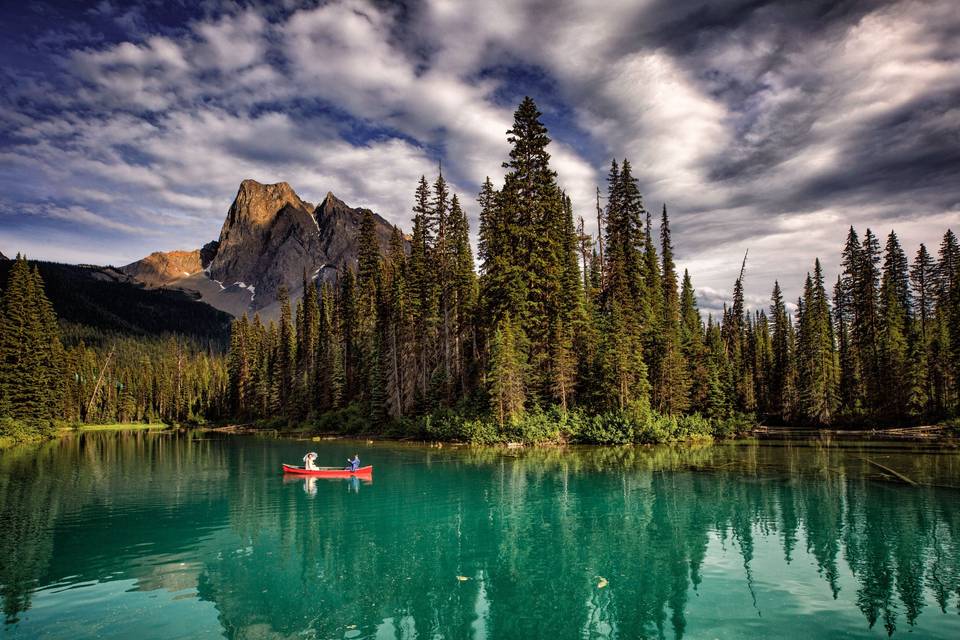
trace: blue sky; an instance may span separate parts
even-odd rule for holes
[[[870,227],[883,236],[895,228],[911,257],[920,241],[935,246],[946,227],[960,227],[960,15],[953,1],[800,1],[726,0],[708,3],[679,0],[583,2],[561,0],[462,2],[442,0],[402,3],[349,1],[328,3],[188,2],[21,3],[6,8],[0,36],[0,252],[61,261],[124,264],[156,250],[195,248],[216,236],[240,180],[288,181],[304,199],[315,202],[331,191],[353,206],[368,206],[407,229],[416,178],[435,174],[439,161],[475,217],[475,196],[485,175],[499,180],[513,108],[525,94],[535,98],[554,139],[551,150],[560,181],[573,198],[576,212],[592,224],[595,187],[602,184],[612,156],[631,159],[649,210],[669,205],[679,264],[690,268],[704,308],[716,309],[728,295],[745,251],[750,250],[746,288],[753,304],[766,305],[775,277],[794,298],[817,255],[833,276],[847,226]]]

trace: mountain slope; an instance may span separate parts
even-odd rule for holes
[[[292,300],[302,297],[303,276],[333,281],[341,268],[356,266],[359,229],[363,217],[368,210],[350,207],[330,193],[316,207],[301,199],[287,183],[264,184],[249,179],[242,181],[222,227],[219,239],[191,252],[156,253],[120,269],[146,286],[174,288],[192,292],[210,305],[234,315],[258,313],[267,318],[276,317],[279,311],[276,300],[279,289],[285,285]],[[373,213],[378,240],[383,251],[388,250],[392,227],[382,216]]]
[[[230,317],[182,291],[144,288],[130,277],[114,269],[97,267],[31,261],[31,266],[37,266],[44,281],[46,292],[59,319],[64,322],[89,327],[107,332],[139,336],[178,333],[225,347],[229,340]],[[13,261],[0,261],[0,286],[5,286]]]
[[[150,287],[157,287],[193,274],[202,270],[200,255],[200,249],[191,251],[154,252],[145,258],[122,268],[123,273]]]

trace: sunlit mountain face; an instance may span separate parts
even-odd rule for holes
[[[240,179],[291,183],[311,203],[332,192],[353,206],[370,208],[409,231],[413,191],[420,174],[435,175],[439,164],[466,206],[475,238],[478,188],[485,177],[502,178],[512,111],[525,94],[535,98],[550,132],[552,163],[588,233],[595,230],[598,185],[603,199],[610,158],[630,158],[648,209],[670,208],[679,265],[690,269],[704,312],[720,310],[749,248],[745,285],[748,303],[766,306],[774,278],[780,280],[787,300],[795,300],[815,256],[823,259],[827,282],[833,281],[847,227],[871,228],[882,237],[895,228],[909,256],[922,241],[932,247],[960,215],[960,127],[956,115],[960,84],[960,17],[953,1],[693,2],[486,2],[332,2],[321,4],[106,2],[21,3],[5,8],[0,33],[0,250],[55,261],[126,264],[157,250],[194,249],[215,238]]]

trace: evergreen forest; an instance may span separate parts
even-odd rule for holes
[[[19,441],[52,434],[58,427],[83,423],[120,423],[141,422],[198,423],[227,417],[224,402],[227,378],[219,328],[225,315],[169,292],[148,292],[134,286],[90,282],[79,267],[30,263],[21,255],[16,260],[0,265],[8,275],[0,294],[0,434]],[[58,314],[46,291],[51,290],[63,311]]]
[[[677,273],[667,207],[654,216],[645,206],[628,158],[610,163],[605,208],[597,207],[598,236],[587,235],[583,217],[576,217],[550,163],[549,136],[534,102],[527,97],[516,110],[503,184],[497,188],[488,178],[479,194],[479,274],[475,269],[463,204],[440,174],[432,183],[422,176],[414,191],[411,237],[396,229],[387,255],[378,250],[370,214],[360,230],[358,268],[342,272],[335,287],[304,280],[305,297],[293,308],[281,291],[282,314],[278,324],[242,317],[234,323],[229,355],[229,407],[235,418],[311,424],[325,431],[386,431],[396,435],[481,441],[647,442],[735,434],[759,422],[805,426],[911,424],[948,419],[957,414],[960,361],[960,244],[948,229],[935,255],[921,244],[911,264],[894,231],[882,242],[869,228],[861,235],[851,227],[841,254],[842,271],[836,283],[826,283],[819,259],[813,260],[799,299],[789,307],[778,282],[773,283],[769,309],[746,309],[743,284],[746,258],[722,317],[702,317],[689,272]]]
[[[852,228],[838,243],[841,269],[837,282],[826,282],[820,260],[813,259],[798,300],[785,300],[779,281],[772,283],[769,308],[748,309],[744,299],[746,256],[723,315],[705,317],[698,309],[691,274],[677,271],[667,206],[652,214],[646,207],[629,159],[611,161],[602,208],[598,189],[595,235],[586,233],[584,215],[576,215],[550,163],[550,139],[534,101],[526,97],[515,113],[502,185],[486,180],[479,194],[478,256],[473,254],[464,203],[440,174],[432,182],[423,176],[413,189],[412,234],[394,228],[389,250],[381,253],[369,210],[360,228],[357,269],[344,269],[332,285],[303,276],[303,296],[294,304],[282,288],[278,322],[243,316],[233,322],[227,348],[216,339],[217,318],[202,318],[206,329],[192,333],[168,327],[126,332],[85,319],[58,318],[39,269],[20,257],[12,262],[0,298],[0,434],[37,433],[59,423],[153,421],[176,423],[235,421],[262,426],[479,442],[653,442],[734,435],[760,423],[820,427],[918,424],[954,420],[960,411],[960,243],[949,229],[935,249],[920,245],[911,261],[893,230],[885,238]]]

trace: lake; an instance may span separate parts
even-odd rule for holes
[[[551,638],[855,638],[864,637],[960,638],[960,489],[960,453],[929,447],[875,443],[781,442],[649,447],[503,450],[339,441],[318,442],[183,432],[92,432],[0,452],[0,581],[5,619],[0,636],[15,638]],[[298,463],[307,450],[316,450],[321,464],[340,465],[354,452],[374,468],[372,481],[284,478],[280,462]],[[900,482],[878,465],[894,470],[923,486]]]

